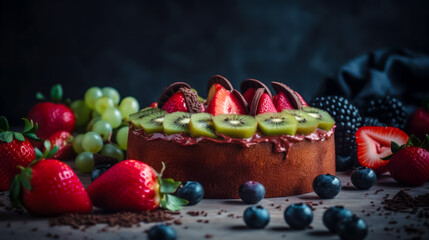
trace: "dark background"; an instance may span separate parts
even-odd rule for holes
[[[34,97],[37,90],[47,93],[53,84],[62,83],[66,97],[73,99],[82,98],[87,88],[93,86],[112,86],[118,89],[123,97],[130,95],[136,97],[142,108],[156,100],[164,88],[175,81],[186,81],[204,96],[207,79],[214,74],[225,75],[238,89],[240,81],[246,78],[255,78],[267,83],[271,81],[281,81],[291,86],[309,100],[314,96],[326,77],[334,77],[339,67],[356,56],[381,48],[402,47],[425,53],[429,53],[429,1],[342,1],[187,1],[103,1],[11,1],[1,2],[0,49],[0,114],[8,116],[10,120],[17,121],[24,116],[35,102]]]

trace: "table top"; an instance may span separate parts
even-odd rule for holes
[[[205,199],[197,205],[185,207],[178,215],[173,216],[181,220],[171,226],[177,231],[178,239],[284,239],[338,239],[338,236],[329,232],[322,222],[322,216],[327,208],[336,205],[342,205],[348,208],[354,213],[365,220],[369,227],[367,239],[410,239],[414,237],[418,239],[429,239],[429,212],[427,207],[420,209],[415,214],[407,212],[394,212],[383,209],[383,202],[386,197],[391,198],[403,188],[412,196],[429,193],[429,182],[419,187],[407,188],[398,184],[387,174],[379,177],[377,184],[368,190],[356,190],[350,182],[350,173],[337,172],[342,184],[342,191],[333,199],[320,199],[314,192],[296,196],[264,199],[259,203],[269,211],[271,219],[267,227],[263,229],[249,229],[245,224],[242,218],[243,211],[251,205],[244,204],[240,199]],[[157,223],[140,224],[130,228],[122,227],[109,227],[105,224],[100,224],[84,229],[74,229],[69,226],[50,226],[48,218],[33,217],[25,213],[19,213],[8,210],[0,205],[0,239],[100,239],[146,239],[145,231]],[[314,208],[314,220],[308,229],[302,230],[295,230],[288,227],[283,218],[284,211],[291,203],[305,202]],[[85,186],[91,182],[88,174],[81,174],[76,171]],[[8,205],[7,193],[1,193],[0,198],[0,203]],[[191,212],[201,212],[205,212],[197,216]],[[73,167],[74,163],[69,163]]]

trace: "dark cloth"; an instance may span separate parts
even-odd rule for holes
[[[327,79],[325,86],[318,96],[337,95],[343,96],[351,100],[356,106],[361,106],[366,98],[375,95],[383,96],[388,95],[394,96],[402,100],[407,107],[409,112],[420,105],[424,98],[429,98],[429,55],[421,54],[405,49],[382,49],[358,57],[345,64],[340,68],[336,79]]]

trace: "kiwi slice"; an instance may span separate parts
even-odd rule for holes
[[[258,128],[261,133],[265,135],[271,136],[276,135],[295,135],[297,128],[298,122],[295,117],[291,114],[287,113],[264,113],[255,116],[258,123]]]
[[[314,132],[317,128],[319,124],[318,120],[314,118],[305,112],[301,110],[284,110],[280,113],[287,113],[291,114],[295,117],[298,122],[297,129],[297,133],[305,135],[308,135]]]
[[[142,109],[138,112],[134,113],[130,115],[130,121],[136,125],[138,125],[134,122],[137,121],[140,119],[156,112],[158,112],[165,111],[159,108],[147,107],[143,109]]]
[[[134,117],[129,116],[131,121],[135,126],[140,127],[148,134],[149,134],[157,132],[162,132],[163,130],[163,124],[164,118],[167,113],[167,112],[161,109],[157,110],[155,110],[151,113],[147,115],[143,112],[142,114],[141,112],[135,113]],[[142,117],[140,118],[136,116],[140,113]]]
[[[302,110],[303,111],[307,113],[309,115],[317,119],[319,122],[318,128],[322,129],[323,130],[328,131],[334,126],[335,122],[332,118],[329,113],[323,110],[317,108],[311,107],[303,107]]]
[[[257,122],[255,118],[251,116],[247,115],[229,114],[220,114],[215,116],[214,116],[213,120],[216,132],[222,134],[232,137],[239,138],[250,138],[255,134],[257,126]]]
[[[167,114],[164,119],[163,125],[164,129],[164,132],[169,135],[171,134],[175,134],[184,132],[185,133],[189,133],[188,127],[191,117],[192,114],[187,112],[172,112],[174,113]]]
[[[214,126],[213,121],[213,115],[208,113],[195,113],[197,114],[192,114],[189,124],[189,130],[190,134],[194,137],[199,137],[204,136],[208,137],[215,138],[217,137]]]

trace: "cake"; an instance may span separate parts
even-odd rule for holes
[[[131,123],[129,128],[127,157],[145,162],[156,170],[160,170],[163,162],[167,167],[163,176],[182,181],[198,181],[204,186],[205,198],[238,198],[238,189],[241,184],[250,180],[262,183],[267,191],[265,197],[283,197],[311,192],[313,179],[320,174],[335,174],[335,147],[334,136],[335,124],[330,115],[322,110],[309,107],[301,96],[283,83],[271,82],[277,94],[272,96],[270,89],[260,81],[253,79],[248,79],[242,82],[240,89],[243,94],[233,88],[227,79],[218,74],[209,79],[207,90],[208,94],[207,100],[202,100],[188,84],[180,82],[174,83],[165,89],[156,103],[130,116]]]

